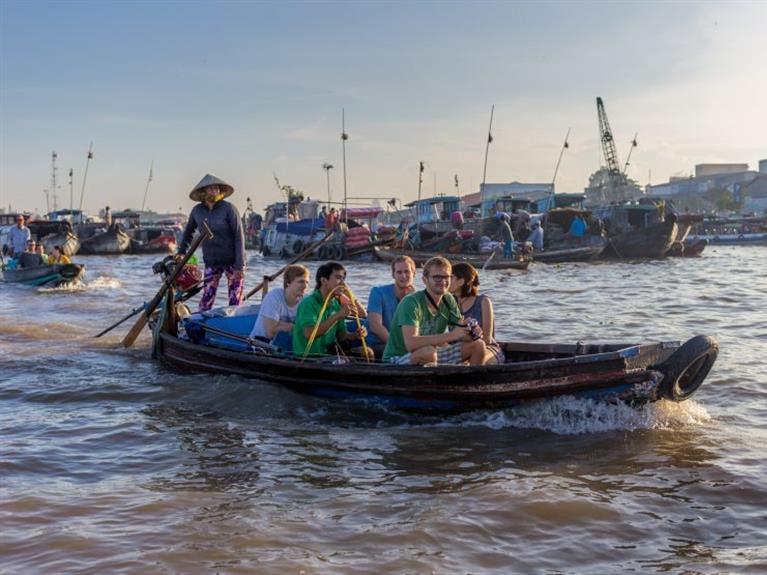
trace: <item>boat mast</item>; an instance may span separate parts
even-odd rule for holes
[[[571,129],[569,127],[557,161],[554,173],[552,180],[552,196],[554,193],[554,189],[556,177],[558,172],[563,155],[565,150],[569,148],[568,140]]]
[[[322,166],[326,173],[327,186],[328,204],[328,209],[330,209],[331,199],[330,183],[329,176],[329,171],[335,167],[329,163],[324,163]]]
[[[56,211],[57,209],[57,195],[56,191],[57,183],[57,177],[56,173],[57,171],[56,162],[57,158],[57,154],[54,150],[52,153],[52,167],[51,182],[51,186],[53,197],[53,210]]]
[[[152,180],[153,176],[153,161],[152,159],[150,166],[150,168],[146,185],[145,192],[142,203],[141,210],[143,212],[145,208],[145,204],[150,184]]]
[[[70,168],[69,172],[69,176],[70,198],[70,216],[73,220],[74,217],[72,213],[73,209],[73,168]]]
[[[488,157],[490,143],[493,141],[492,132],[492,125],[494,110],[494,103],[491,107],[491,111],[489,124],[484,163],[482,183],[480,193],[484,190],[486,179],[486,173]]]
[[[343,202],[344,216],[344,222],[348,224],[347,195],[347,178],[346,165],[345,144],[349,137],[345,130],[345,111],[342,107],[342,131],[341,135],[342,145],[343,177],[344,185],[344,198]]]
[[[81,224],[83,220],[82,208],[83,210],[83,199],[86,182],[87,178],[89,163],[93,157],[92,148],[93,143],[91,141],[89,148],[87,156],[82,185],[81,189],[81,193],[79,205],[80,216],[80,220]]]

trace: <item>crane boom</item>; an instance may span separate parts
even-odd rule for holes
[[[601,96],[596,98],[601,142],[605,159],[607,169],[611,177],[618,177],[622,174],[614,139]]]

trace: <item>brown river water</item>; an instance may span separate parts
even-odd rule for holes
[[[692,400],[678,404],[662,402],[639,409],[565,398],[506,411],[481,411],[445,417],[401,413],[375,405],[308,398],[266,383],[234,377],[178,374],[151,361],[148,333],[129,351],[116,346],[133,320],[101,339],[91,337],[154,294],[160,282],[151,272],[154,256],[82,257],[88,268],[85,286],[72,290],[43,290],[0,284],[0,573],[627,573],[767,573],[767,247],[709,247],[700,259],[531,266],[527,272],[485,272],[481,288],[495,300],[499,339],[569,342],[588,340],[632,342],[688,338],[701,332],[718,338],[722,350],[711,374]],[[372,285],[390,281],[384,264],[356,263],[349,265],[349,284],[363,301]],[[251,256],[247,288],[282,265]]]

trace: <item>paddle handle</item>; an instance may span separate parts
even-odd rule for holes
[[[195,251],[204,240],[214,237],[207,223],[203,222],[202,229],[190,246],[187,252],[179,264],[175,268],[173,273],[170,277],[166,279],[162,286],[153,299],[144,309],[143,312],[121,342],[124,347],[129,347],[133,344],[143,328],[146,324],[147,320],[157,306],[162,300],[168,290],[173,284]]]
[[[265,280],[259,283],[258,285],[245,295],[244,299],[248,299],[262,289],[266,281],[272,282],[284,272],[289,266],[294,264],[313,252],[317,248],[329,240],[335,232],[331,231],[326,234],[326,236],[316,242],[291,260],[284,266],[274,274],[270,276],[265,276]]]

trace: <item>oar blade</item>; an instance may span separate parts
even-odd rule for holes
[[[142,313],[139,318],[134,324],[126,335],[121,342],[121,345],[126,348],[131,347],[140,334],[147,322],[147,317],[145,313]]]

